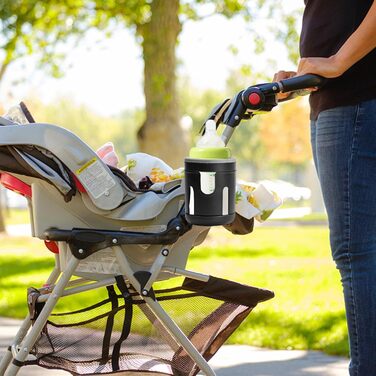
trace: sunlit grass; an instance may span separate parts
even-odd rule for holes
[[[327,230],[323,227],[285,227],[281,228],[265,227],[257,227],[252,235],[236,237],[220,229],[214,229],[204,244],[192,251],[188,264],[189,269],[255,286],[273,290],[276,294],[275,298],[256,307],[254,311],[230,338],[231,343],[247,344],[282,349],[319,349],[334,354],[347,355],[347,340],[345,318],[341,288],[338,273],[330,256]],[[26,313],[26,286],[41,286],[54,264],[53,255],[43,249],[43,242],[21,238],[11,238],[3,237],[0,244],[0,315],[22,318]],[[105,297],[105,292],[98,291],[90,294],[81,295],[80,299],[64,298],[59,305],[59,311],[78,309],[99,301]],[[181,303],[168,307],[174,317],[181,308]],[[138,330],[139,325],[135,324],[134,329]]]
[[[29,209],[9,209],[5,211],[4,216],[5,214],[5,219],[6,225],[13,225],[30,223]]]
[[[284,222],[296,222],[300,224],[304,224],[307,223],[312,225],[313,224],[322,224],[327,223],[328,219],[326,213],[311,213],[306,215],[297,217],[281,218],[271,218],[267,221],[270,223],[283,221]]]

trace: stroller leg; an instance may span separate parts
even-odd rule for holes
[[[149,308],[165,329],[184,349],[191,358],[198,366],[203,371],[206,376],[216,376],[213,370],[202,356],[172,319],[168,315],[163,309],[158,302],[149,297],[142,296],[141,292],[141,288],[138,280],[134,277],[134,273],[125,256],[121,247],[117,246],[112,247],[114,251],[121,270],[124,275],[137,290],[140,294]]]
[[[181,345],[187,353],[203,372],[207,376],[216,376],[214,371],[181,330],[176,324],[168,315],[163,309],[158,302],[148,297],[143,297],[146,303],[154,314],[165,328]]]
[[[145,316],[159,332],[159,333],[164,339],[168,344],[175,352],[180,349],[181,346],[179,342],[168,332],[167,333],[165,329],[158,318],[152,311],[147,304],[143,304],[139,306],[139,308],[143,313]]]
[[[17,333],[12,343],[8,348],[1,361],[0,366],[0,375],[4,375],[5,371],[9,365],[12,360],[12,353],[11,348],[17,346],[23,339],[26,335],[31,325],[30,315],[27,315]]]
[[[17,333],[10,346],[9,346],[0,363],[0,375],[4,375],[5,371],[9,365],[12,360],[12,353],[11,348],[19,345],[26,335],[31,325],[30,315],[27,315]],[[58,278],[60,274],[60,265],[58,255],[55,255],[55,266],[47,280],[46,284],[50,285],[55,283]]]
[[[72,256],[65,270],[56,284],[51,294],[29,333],[25,338],[21,346],[21,349],[4,375],[7,376],[15,376],[23,364],[41,333],[47,321],[49,316],[56,304],[59,298],[61,297],[64,290],[79,263],[78,259]]]

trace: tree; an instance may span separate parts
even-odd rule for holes
[[[266,18],[274,13],[286,18],[291,15],[283,14],[283,7],[275,2],[262,0],[255,1],[239,0],[135,0],[110,1],[96,0],[96,11],[101,25],[110,19],[116,19],[124,22],[129,26],[134,28],[142,46],[144,62],[144,88],[146,107],[146,118],[138,133],[138,139],[141,150],[157,155],[175,167],[181,165],[187,153],[187,138],[180,126],[180,115],[176,84],[176,55],[175,51],[182,26],[185,20],[190,19],[196,20],[214,14],[220,14],[226,17],[241,15],[250,21],[262,12]],[[297,41],[296,28],[291,16],[287,23],[275,31],[281,40],[287,36]]]
[[[89,23],[94,24],[94,18],[83,8],[87,0],[66,0],[63,2],[56,0],[43,1],[37,0],[0,0],[0,48],[2,51],[2,57],[0,54],[0,83],[10,65],[15,61],[25,56],[33,54],[37,56],[38,66],[48,70],[51,75],[58,76],[62,74],[60,65],[66,51],[57,51],[58,42],[65,42],[74,35],[78,37],[86,30]],[[60,43],[59,48],[63,47]]]
[[[141,150],[158,155],[174,166],[181,165],[187,150],[186,136],[180,125],[180,115],[176,84],[176,57],[175,52],[182,25],[187,18],[196,20],[214,14],[220,14],[226,17],[241,15],[247,19],[250,25],[259,15],[269,22],[273,15],[279,18],[279,22],[271,24],[272,31],[280,39],[288,38],[295,47],[296,36],[295,18],[285,12],[283,5],[270,0],[130,0],[67,0],[63,2],[56,0],[47,1],[33,0],[0,0],[0,23],[3,32],[2,43],[5,54],[0,70],[4,73],[10,63],[19,57],[37,51],[42,51],[39,63],[48,65],[52,73],[59,74],[57,59],[62,56],[55,51],[56,41],[67,40],[70,35],[80,35],[90,27],[105,29],[115,21],[133,28],[138,39],[142,45],[144,62],[144,88],[146,107],[146,118],[138,133],[138,139]],[[262,39],[258,34],[257,45],[260,52],[262,48]]]
[[[174,167],[181,166],[188,151],[188,136],[180,125],[180,111],[176,83],[176,48],[182,27],[182,18],[199,18],[194,2],[182,2],[178,0],[126,1],[112,2],[97,0],[96,5],[98,18],[103,21],[116,18],[124,21],[129,26],[134,28],[142,46],[144,63],[144,86],[146,118],[138,132],[138,141],[141,150],[158,156]],[[231,9],[232,14],[242,11],[246,8],[240,5],[241,1],[233,0],[214,1],[216,10],[228,15]],[[197,1],[197,3],[208,3],[208,1]]]
[[[262,117],[260,133],[262,141],[266,149],[267,157],[276,164],[291,168],[298,172],[312,159],[308,126],[309,111],[308,106],[303,99],[296,99],[280,106],[279,111],[274,111],[270,114]]]
[[[180,126],[180,115],[176,84],[176,57],[175,52],[182,25],[187,18],[196,20],[214,14],[220,14],[226,17],[242,15],[251,23],[259,14],[267,20],[273,14],[281,19],[276,30],[273,22],[274,33],[282,40],[287,36],[289,41],[296,42],[295,18],[289,14],[285,14],[283,6],[272,1],[259,0],[255,1],[245,0],[93,0],[42,1],[38,0],[0,0],[0,23],[2,30],[1,44],[5,53],[0,68],[0,81],[11,61],[30,53],[40,52],[39,63],[49,67],[50,72],[56,75],[60,74],[59,60],[64,54],[56,51],[56,41],[66,41],[72,34],[78,36],[91,27],[105,29],[115,20],[132,28],[142,46],[144,62],[144,88],[146,108],[145,120],[138,133],[138,139],[141,150],[158,155],[174,166],[181,165],[187,150],[187,138]],[[258,37],[258,49],[262,50],[262,38]]]
[[[149,22],[138,25],[138,32],[142,37],[142,43],[144,63],[144,88],[146,108],[146,118],[138,133],[138,139],[140,148],[154,155],[158,155],[168,163],[177,167],[181,165],[187,153],[187,137],[180,125],[180,115],[176,83],[176,62],[175,49],[181,26],[178,16],[179,6],[179,0],[166,1],[162,0],[154,0],[150,6],[151,16]]]

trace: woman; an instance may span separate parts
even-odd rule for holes
[[[300,45],[301,58],[297,74],[315,73],[331,79],[323,89],[312,93],[310,98],[311,112],[311,137],[314,159],[321,185],[325,204],[328,213],[332,254],[340,273],[343,286],[349,335],[351,360],[349,368],[351,376],[369,376],[376,375],[376,0],[305,0],[306,7],[304,14]],[[277,80],[295,75],[291,72],[279,72],[276,76]]]

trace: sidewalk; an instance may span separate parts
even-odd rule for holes
[[[213,358],[210,363],[216,372],[217,376],[319,376],[347,376],[347,359],[328,356],[319,352],[309,351],[291,351],[262,349],[249,346],[231,345],[227,345],[222,347],[218,353]],[[0,357],[16,332],[20,322],[15,320],[0,318]],[[33,366],[21,369],[19,376],[68,376],[69,374],[65,372],[52,370],[46,370],[42,368]],[[128,372],[127,375],[132,376]]]

